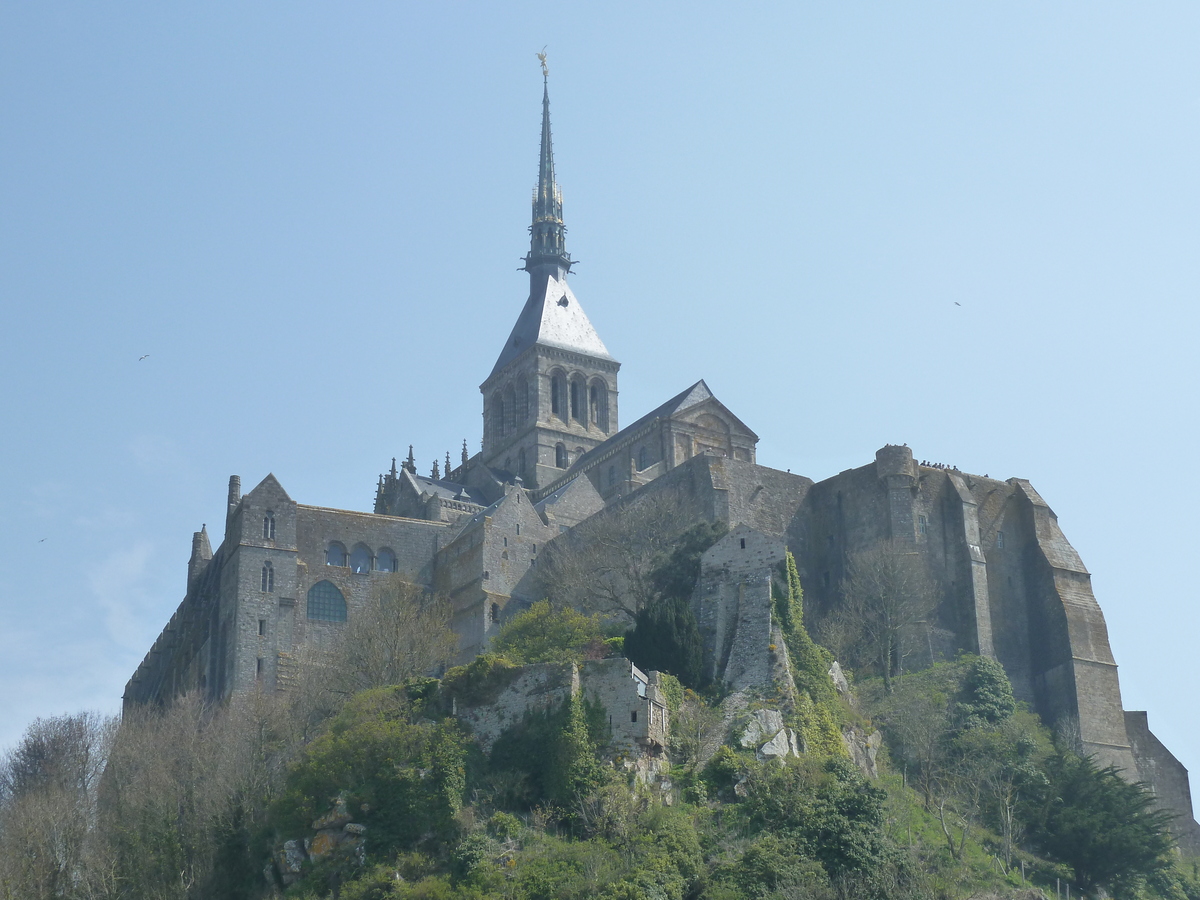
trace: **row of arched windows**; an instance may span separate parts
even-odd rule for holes
[[[325,561],[327,566],[348,567],[355,573],[364,574],[372,571],[393,573],[397,571],[397,559],[395,553],[388,548],[382,548],[374,554],[365,544],[357,543],[348,554],[344,544],[336,541],[328,543]]]
[[[606,433],[608,432],[608,386],[604,379],[596,377],[589,382],[582,373],[568,373],[561,369],[550,371],[551,383],[551,415],[565,422],[576,422],[587,427],[595,427]]]
[[[588,427],[595,427],[605,433],[609,432],[608,385],[604,378],[594,377],[589,381],[581,372],[568,373],[561,368],[550,371],[550,414],[566,423],[575,422]],[[527,380],[522,377],[515,382],[493,392],[488,403],[488,414],[493,440],[500,440],[514,433],[518,426],[527,422],[535,412],[536,399]]]

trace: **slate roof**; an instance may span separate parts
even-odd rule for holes
[[[414,481],[420,494],[436,495],[442,499],[474,503],[481,506],[487,506],[486,502],[480,492],[475,489],[459,484],[443,480],[435,480],[429,477],[408,473],[409,477]]]
[[[489,377],[493,376],[508,363],[535,344],[562,349],[615,362],[602,342],[566,281],[559,281],[553,277],[547,277],[543,287],[536,288],[529,297]]]

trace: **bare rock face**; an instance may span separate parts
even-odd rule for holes
[[[277,853],[276,862],[285,887],[290,886],[299,880],[302,866],[307,858],[302,841],[289,839]]]
[[[335,799],[333,808],[327,813],[312,823],[313,830],[318,831],[330,829],[339,829],[351,820],[351,816],[347,808],[345,797],[340,796]]]
[[[855,701],[849,684],[839,664],[836,660],[832,664],[828,673],[839,696],[851,706],[855,706]]]
[[[770,740],[779,734],[784,726],[782,714],[778,710],[761,709],[753,712],[740,738],[740,745],[746,749],[757,748],[766,740]]]
[[[876,756],[882,744],[882,733],[875,731],[868,735],[856,726],[843,731],[842,735],[843,743],[851,759],[863,774],[872,779],[878,779],[878,770],[876,764]]]

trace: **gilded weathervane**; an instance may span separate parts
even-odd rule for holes
[[[547,55],[545,51],[547,47],[543,46],[542,51],[536,54],[540,62],[544,78],[548,77]]]

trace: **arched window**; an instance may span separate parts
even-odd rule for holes
[[[526,459],[526,450],[523,448],[518,451],[518,470],[517,474],[524,476],[526,473],[526,468],[527,464]]]
[[[590,422],[606,434],[609,430],[608,405],[608,387],[606,382],[598,378],[591,382],[589,389]]]
[[[327,546],[326,557],[326,565],[343,567],[346,566],[347,554],[344,545],[338,542],[332,542]]]
[[[273,511],[266,511],[263,522],[263,538],[267,540],[275,540],[275,519]]]
[[[511,384],[505,388],[504,397],[504,404],[505,424],[506,432],[515,431],[518,422],[517,415],[517,400],[515,390]]]
[[[505,435],[505,425],[504,404],[501,396],[498,392],[493,394],[491,402],[492,418],[493,440],[499,440]]]
[[[397,571],[397,562],[395,554],[389,548],[383,548],[378,551],[375,561],[375,571],[384,572],[392,573]]]
[[[587,403],[588,399],[586,385],[581,375],[574,375],[570,382],[570,407],[571,419],[583,424],[587,424]]]
[[[344,597],[340,590],[334,585],[328,581],[321,581],[311,587],[307,595],[307,618],[311,620],[335,622],[345,622],[347,618],[347,609]]]
[[[566,420],[566,383],[565,376],[561,373],[554,373],[551,377],[551,414],[562,419]]]
[[[261,590],[264,592],[274,592],[274,576],[272,563],[269,561],[265,561],[261,570]]]
[[[367,574],[371,569],[371,565],[372,555],[371,550],[362,543],[358,543],[354,547],[350,556],[350,567],[352,572],[359,574]]]
[[[565,445],[561,442],[556,445],[555,451],[556,455],[556,466],[561,469],[567,468],[567,451]]]
[[[649,465],[649,454],[647,449],[644,445],[639,448],[637,456],[637,467],[639,471],[646,469]]]
[[[529,386],[526,379],[523,377],[518,380],[516,393],[517,399],[517,418],[518,422],[523,423],[529,419],[530,405]]]

